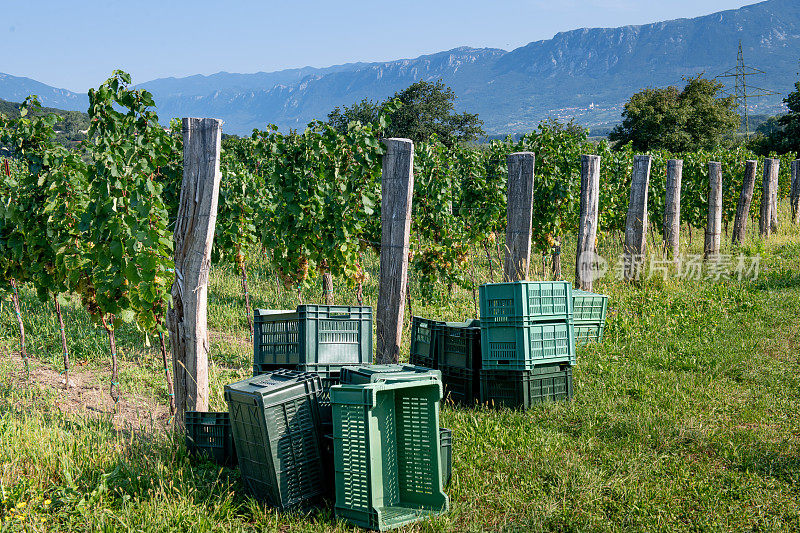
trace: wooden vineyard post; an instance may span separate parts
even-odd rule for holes
[[[791,163],[791,180],[790,199],[792,222],[796,224],[800,223],[800,160],[796,160]]]
[[[599,185],[601,157],[596,155],[581,155],[581,191],[580,212],[576,261],[576,279],[575,284],[576,288],[592,292],[592,286],[594,277],[596,237],[598,223]]]
[[[526,280],[529,274],[531,247],[531,230],[533,211],[533,196],[535,155],[529,151],[510,154],[507,159],[508,175],[507,214],[507,229],[504,271],[504,281],[509,282]]]
[[[644,255],[646,251],[646,236],[648,220],[648,191],[650,174],[653,157],[644,155],[636,155],[634,160],[628,211],[626,219],[625,238],[623,253],[623,274],[626,281],[639,280],[644,262]]]
[[[325,272],[322,279],[323,281],[323,291],[326,303],[326,305],[334,305],[334,291],[333,278],[331,272]]]
[[[392,138],[382,140],[387,149],[383,159],[381,183],[382,187],[381,219],[382,224],[380,266],[380,276],[376,323],[377,347],[377,362],[381,364],[398,363],[408,281],[408,262],[412,203],[414,182],[413,169],[414,146],[412,140],[399,138]]]
[[[776,208],[779,160],[775,159],[765,158],[764,165],[761,206],[759,224],[760,236],[767,239],[777,227],[777,214],[773,212]]]
[[[172,303],[166,315],[173,361],[176,408],[176,423],[182,424],[184,411],[208,411],[208,371],[207,294],[211,255],[216,221],[220,181],[221,121],[215,119],[183,118],[184,166],[179,207],[174,233],[175,255],[175,281],[172,287]]]
[[[681,188],[683,164],[683,160],[672,159],[667,162],[666,192],[665,203],[664,237],[665,255],[673,260],[677,260],[679,252],[680,238],[680,216]]]
[[[757,171],[757,161],[753,160],[747,160],[742,189],[738,202],[733,232],[732,243],[736,244],[740,243],[745,239],[747,223],[751,206]]]
[[[720,249],[722,218],[722,170],[721,163],[717,162],[709,162],[708,214],[706,231],[705,235],[704,256],[706,260],[710,259],[715,260],[719,255]]]

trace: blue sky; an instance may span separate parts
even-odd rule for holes
[[[44,83],[81,92],[104,81],[116,67],[130,72],[137,83],[160,77],[211,74],[219,71],[238,72],[270,71],[307,65],[320,67],[355,61],[378,61],[408,58],[461,46],[513,49],[532,41],[551,38],[556,32],[585,27],[611,27],[701,15],[754,3],[754,0],[476,0],[336,1],[299,0],[278,2],[258,1],[89,0],[71,1],[4,0],[0,5],[0,72],[33,78]]]

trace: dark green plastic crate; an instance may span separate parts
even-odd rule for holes
[[[372,308],[368,306],[301,305],[294,311],[256,310],[254,318],[254,371],[259,368],[265,370],[276,367],[295,368],[301,364],[372,364],[373,353],[372,336]]]
[[[447,367],[473,370],[481,368],[481,333],[479,320],[470,320],[463,323],[456,323],[448,322],[438,327],[438,368]]]
[[[479,381],[479,371],[466,369],[457,367],[449,367],[441,366],[440,369],[442,382],[444,387],[444,399],[455,404],[470,406],[479,401],[480,384]]]
[[[524,319],[531,321],[554,321],[571,319],[573,315],[572,288],[570,282],[560,281],[522,281],[518,282],[485,284],[479,287],[480,302],[481,324],[497,324],[509,322],[514,322]]]
[[[554,363],[562,363],[575,364],[576,358],[575,332],[572,321],[547,323],[523,321],[515,324],[481,324],[481,333],[482,369],[493,370],[531,370],[538,366]]]
[[[572,398],[573,394],[572,369],[568,366],[551,365],[531,371],[481,371],[480,377],[481,385],[481,402],[490,406],[527,409],[536,404],[551,401],[566,400]]]
[[[425,519],[447,511],[450,503],[442,488],[442,470],[439,434],[439,403],[442,397],[441,383],[433,379],[396,382],[378,382],[355,385],[338,385],[331,388],[334,424],[335,512],[338,517],[360,527],[382,531]]]
[[[236,464],[236,453],[231,428],[229,413],[225,412],[208,412],[186,411],[185,416],[186,446],[189,453],[194,456],[203,456],[221,465],[232,466]]]
[[[412,317],[412,321],[409,364],[434,369],[438,368],[438,328],[446,323],[445,322],[416,317]]]
[[[318,375],[321,378],[322,390],[319,396],[320,415],[323,424],[330,425],[332,422],[332,416],[330,400],[330,388],[341,383],[341,371],[344,365],[320,364],[308,364],[306,365],[298,365],[297,370]]]
[[[319,376],[296,371],[280,370],[225,386],[225,398],[228,403],[232,429],[243,481],[254,495],[276,508],[283,509],[308,505],[324,495],[326,486],[321,447],[321,425],[318,398],[322,388]]]
[[[388,364],[384,365],[349,366],[342,368],[341,375],[341,384],[362,384],[383,381],[433,380],[441,381],[441,372],[430,368],[404,364]]]
[[[439,436],[440,440],[440,451],[442,467],[442,482],[443,486],[449,485],[452,475],[452,430],[445,428],[440,428],[440,432]]]
[[[604,323],[582,323],[580,324],[576,323],[574,327],[575,331],[575,336],[577,345],[583,345],[602,342],[604,327]]]
[[[335,488],[334,457],[334,440],[332,432],[323,436],[322,444],[323,462],[326,478],[326,489],[325,498],[332,501],[335,497]]]
[[[595,322],[604,323],[606,316],[608,300],[608,296],[589,292],[577,289],[573,289],[573,317],[576,325],[583,322]]]

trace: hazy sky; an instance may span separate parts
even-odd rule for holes
[[[550,38],[557,32],[584,27],[611,27],[696,16],[756,3],[752,0],[409,0],[402,2],[339,0],[254,1],[92,0],[67,1],[3,0],[0,4],[0,72],[33,78],[44,83],[81,92],[104,81],[117,67],[130,72],[136,84],[160,77],[209,74],[221,71],[249,73],[304,66],[323,66],[356,61],[378,61],[408,58],[462,46],[512,49],[533,41]]]

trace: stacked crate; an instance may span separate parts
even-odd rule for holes
[[[480,400],[481,342],[480,320],[469,320],[462,323],[447,322],[437,327],[437,369],[441,372],[444,389],[445,398],[454,403],[468,406],[473,405]]]
[[[593,293],[577,289],[573,289],[573,304],[574,324],[576,341],[578,345],[583,345],[595,342],[602,342],[605,321],[607,309],[608,296]]]
[[[522,282],[488,284],[480,286],[481,336],[480,396],[483,403],[524,408],[543,401],[564,399],[572,397],[572,366],[575,362],[575,339],[572,288],[568,282]]]

